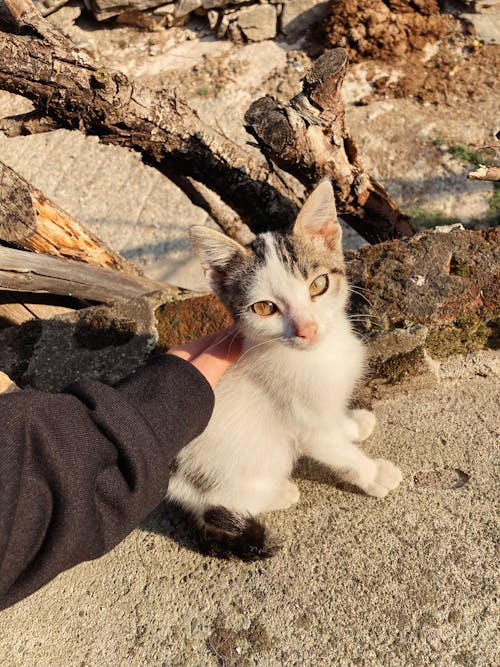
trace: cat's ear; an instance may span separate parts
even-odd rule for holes
[[[195,225],[190,228],[190,236],[193,247],[200,260],[207,279],[211,285],[215,288],[223,283],[227,273],[227,268],[230,262],[237,256],[244,258],[248,256],[248,251],[236,241],[221,233],[201,225]]]
[[[316,187],[307,199],[298,215],[293,229],[293,233],[300,236],[318,237],[324,240],[329,247],[340,247],[341,243],[342,231],[337,216],[334,193],[330,180],[325,177]]]

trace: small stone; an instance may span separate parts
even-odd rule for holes
[[[174,16],[177,17],[185,16],[199,8],[202,4],[201,0],[179,0],[175,3]]]
[[[219,21],[219,12],[215,10],[211,10],[207,12],[207,17],[210,29],[214,30],[216,28]],[[227,25],[226,28],[227,30]]]
[[[257,5],[240,11],[238,15],[237,22],[239,28],[247,40],[257,42],[268,39],[272,39],[276,36],[277,22],[276,9],[270,5]]]

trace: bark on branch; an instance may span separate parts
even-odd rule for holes
[[[154,166],[178,184],[222,224],[240,225],[242,219],[254,232],[289,226],[294,220],[299,202],[294,192],[268,163],[258,160],[204,123],[175,90],[154,91],[128,79],[121,73],[99,67],[76,49],[38,14],[29,0],[8,0],[4,5],[3,25],[22,34],[0,33],[0,87],[32,99],[39,114],[32,119],[16,119],[20,132],[46,129],[48,123],[97,135],[104,142],[133,148],[141,153],[145,162]],[[336,50],[332,54],[318,61],[306,78],[303,92],[286,105],[264,103],[254,108],[247,119],[265,154],[294,174],[309,188],[324,173],[332,177],[336,191],[339,213],[368,240],[382,240],[413,233],[408,221],[399,211],[385,191],[362,170],[356,159],[354,144],[346,134],[343,120],[344,114],[340,93],[346,60],[344,51]],[[201,196],[193,181],[212,191],[235,212],[233,217],[209,197]],[[255,120],[257,109],[272,116],[266,132]],[[15,122],[11,122],[9,132],[16,132]],[[280,145],[287,150],[280,157]]]
[[[258,229],[268,228],[271,219],[275,227],[290,225],[296,215],[298,200],[294,194],[268,166],[205,124],[174,89],[155,91],[130,80],[122,73],[98,67],[62,37],[54,38],[53,31],[45,29],[47,22],[33,9],[32,13],[17,11],[17,26],[21,31],[28,29],[29,35],[0,32],[0,88],[25,96],[32,100],[36,108],[60,127],[97,135],[102,142],[129,147],[139,151],[144,160],[174,180],[179,177],[191,177],[214,191],[242,218]],[[17,7],[18,0],[10,0],[11,6]],[[33,31],[44,37],[34,39]],[[22,0],[24,5],[32,4]]]
[[[323,176],[330,177],[334,185],[339,214],[359,233],[371,243],[413,235],[413,231],[408,217],[400,212],[396,204],[382,186],[363,170],[357,158],[356,146],[347,133],[345,125],[345,111],[341,95],[342,85],[347,68],[347,53],[342,47],[326,52],[318,59],[303,80],[303,90],[285,105],[268,96],[261,98],[252,104],[245,116],[248,131],[252,133],[261,149],[269,158],[283,169],[293,174],[310,189]]]

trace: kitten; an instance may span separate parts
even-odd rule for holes
[[[368,458],[353,442],[367,439],[376,424],[373,412],[347,409],[347,402],[362,374],[365,356],[362,344],[353,334],[346,312],[349,291],[341,245],[341,228],[337,219],[332,185],[324,179],[308,198],[298,216],[291,234],[269,232],[258,235],[247,248],[222,234],[200,226],[192,227],[191,239],[212,287],[233,315],[244,336],[244,351],[239,360],[227,371],[217,387],[214,412],[205,432],[182,449],[174,462],[167,497],[193,515],[202,533],[206,553],[222,556],[234,554],[246,560],[271,556],[279,546],[255,516],[261,513],[288,508],[299,500],[299,489],[290,477],[297,458],[307,455],[329,466],[343,479],[357,486],[370,496],[383,497],[398,486],[402,478],[400,470],[388,460]]]

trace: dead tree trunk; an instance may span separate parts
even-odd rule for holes
[[[243,220],[254,231],[289,226],[294,220],[299,202],[293,190],[266,161],[257,159],[202,122],[175,90],[154,91],[128,79],[122,73],[109,70],[91,62],[38,14],[29,0],[7,0],[0,15],[0,23],[9,32],[0,32],[0,87],[32,99],[39,114],[9,119],[3,126],[10,134],[39,131],[57,126],[97,135],[104,142],[133,148],[141,153],[145,162],[154,166],[180,185],[195,202],[204,206],[224,226],[229,219],[232,230]],[[306,130],[290,135],[290,145],[294,135],[297,145],[290,152],[290,157],[295,153],[297,165],[290,159],[281,162],[286,169],[298,175],[308,189],[323,171],[333,177],[339,212],[369,240],[384,240],[411,233],[411,226],[381,187],[364,172],[356,161],[354,144],[330,119],[334,113],[343,121],[343,107],[339,92],[343,77],[330,74],[326,87],[311,83],[320,71],[317,65],[308,77],[304,92],[287,106],[300,109],[291,120],[303,120],[311,109]],[[316,141],[325,147],[342,143],[347,160],[338,150],[329,151],[328,168],[309,159],[321,159],[321,151],[302,154],[307,147],[302,138],[307,134],[308,141]],[[227,207],[219,207],[197,184],[213,191],[235,212],[235,216],[228,215]],[[335,95],[331,103],[322,97],[331,93]],[[264,152],[278,161],[272,148]],[[341,49],[333,58],[346,58]],[[316,125],[310,120],[321,116],[321,122]],[[336,158],[341,162],[333,168]],[[316,113],[318,103],[322,112]]]
[[[109,248],[97,237],[57,206],[10,168],[0,162],[0,241],[15,248],[83,261],[87,263],[128,273],[139,276],[141,272],[130,262]]]

